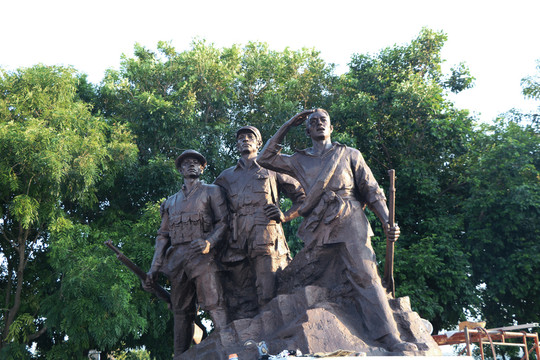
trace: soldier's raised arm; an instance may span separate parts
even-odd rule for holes
[[[303,123],[314,110],[304,110],[294,116],[282,125],[275,135],[270,138],[257,157],[257,162],[262,166],[272,170],[294,176],[294,168],[290,165],[289,156],[280,153],[282,148],[281,144],[283,141],[287,133],[294,127],[296,127]]]

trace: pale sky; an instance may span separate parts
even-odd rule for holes
[[[464,61],[476,78],[475,87],[452,98],[459,108],[466,108],[488,123],[498,114],[514,108],[530,111],[540,106],[540,102],[526,101],[521,94],[520,79],[536,72],[536,59],[540,60],[540,0],[491,1],[469,0],[437,1],[411,0],[366,1],[356,0],[313,1],[297,0],[250,1],[244,0],[223,1],[213,0],[184,1],[161,0],[143,1],[107,0],[84,1],[38,0],[0,0],[0,67],[9,70],[41,63],[48,65],[71,65],[79,71],[88,74],[91,82],[100,83],[107,68],[119,69],[121,53],[131,56],[135,42],[154,50],[159,40],[170,41],[178,51],[189,49],[191,41],[195,38],[205,39],[219,47],[223,47],[255,41],[267,42],[273,50],[282,51],[286,46],[296,50],[303,47],[316,48],[324,59],[337,65],[339,74],[345,72],[353,53],[376,53],[383,48],[397,44],[401,45],[409,42],[418,35],[422,27],[445,31],[449,38],[442,52],[447,68]]]

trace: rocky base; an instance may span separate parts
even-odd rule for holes
[[[226,328],[214,332],[205,340],[174,358],[187,360],[202,359],[227,360],[230,353],[237,353],[240,359],[259,359],[259,354],[256,345],[243,346],[249,340],[255,343],[265,341],[270,354],[277,354],[286,349],[294,350],[298,349],[304,354],[327,353],[342,349],[364,353],[369,356],[403,355],[410,356],[428,356],[441,355],[441,351],[428,332],[424,322],[417,313],[412,311],[408,297],[389,300],[403,340],[417,345],[419,351],[389,352],[374,341],[369,339],[369,332],[361,327],[362,321],[353,305],[342,301],[338,304],[328,301],[327,289],[308,285],[292,294],[279,295],[266,305],[258,315],[253,318],[233,321]]]

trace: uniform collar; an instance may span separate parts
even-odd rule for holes
[[[325,152],[319,157],[323,157],[332,152],[335,151],[336,148],[341,146],[345,146],[336,141],[334,142],[332,142],[332,147]],[[312,149],[310,148],[306,148],[308,149],[296,150],[297,154],[298,153],[309,156],[313,157],[316,155],[311,154],[308,150]]]
[[[238,161],[236,166],[235,169],[235,170],[240,169],[242,170],[247,168],[247,165],[245,160],[241,157]],[[254,158],[254,160],[251,166],[252,167],[261,168],[260,166]]]
[[[192,189],[188,194],[187,189],[187,188],[185,184],[182,185],[182,191],[186,197],[198,190],[201,186],[202,184],[201,180],[197,180]]]

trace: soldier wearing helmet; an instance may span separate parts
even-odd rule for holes
[[[228,217],[226,200],[222,191],[218,186],[205,184],[199,181],[206,165],[206,158],[195,150],[186,150],[175,161],[177,169],[183,176],[184,182],[181,190],[166,200],[161,206],[160,210],[162,219],[156,240],[154,257],[144,287],[148,290],[157,277],[159,271],[165,274],[171,282],[171,305],[174,315],[174,347],[175,359],[189,348],[193,334],[193,324],[196,314],[196,305],[209,312],[216,329],[223,328],[227,322],[223,293],[215,259],[216,246],[222,239],[227,229]]]

